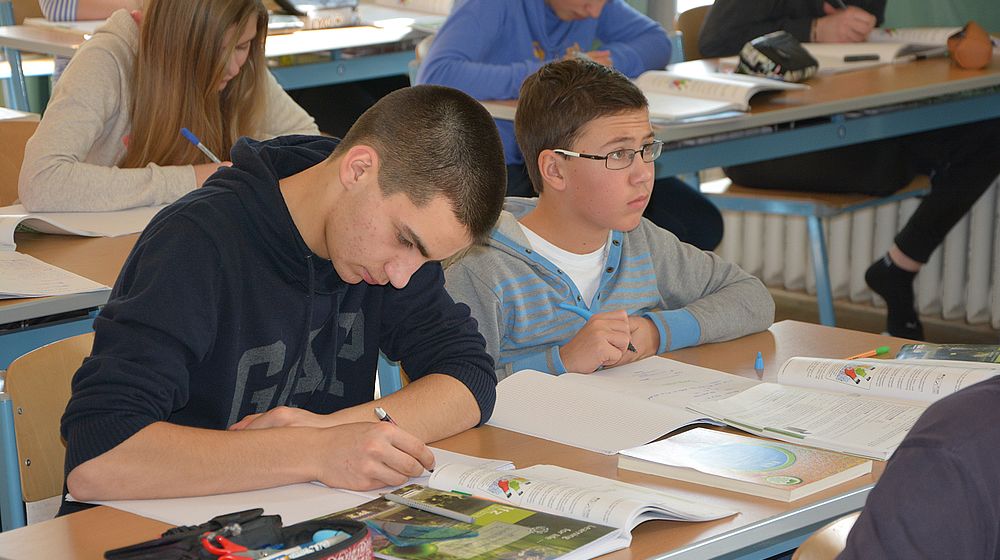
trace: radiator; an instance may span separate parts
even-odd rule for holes
[[[974,325],[989,325],[1000,332],[1000,199],[1000,178],[956,226],[917,276],[915,287],[919,313],[949,320],[961,320]],[[815,294],[815,280],[808,250],[808,236],[805,219],[749,212],[724,212],[726,234],[718,250],[721,256],[737,263],[771,287]],[[895,234],[919,204],[919,200],[907,200],[836,217],[824,222],[833,298],[884,306],[880,298],[867,288],[863,276],[868,265],[887,251]]]

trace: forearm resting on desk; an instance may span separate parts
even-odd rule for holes
[[[67,477],[68,491],[78,500],[142,499],[193,496],[243,491],[317,480],[331,487],[364,490],[404,483],[409,477],[419,475],[425,467],[433,467],[433,455],[420,440],[391,424],[376,422],[343,425],[330,428],[304,428],[298,427],[235,431],[209,430],[158,422],[147,426],[114,448],[77,466]]]
[[[449,376],[432,374],[414,381],[401,390],[385,398],[325,415],[287,407],[279,407],[262,414],[250,415],[231,426],[230,430],[259,429],[281,427],[307,427],[320,428],[337,426],[352,423],[378,421],[373,409],[378,406],[386,410],[400,427],[425,442],[436,441],[473,427],[480,423],[480,410],[475,398],[461,382]]]

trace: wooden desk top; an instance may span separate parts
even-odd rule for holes
[[[18,251],[108,286],[113,285],[139,234],[135,234],[111,238],[95,238],[32,233],[16,233],[15,238]],[[109,291],[39,298],[28,298],[0,300],[0,324],[100,306],[107,301]]]
[[[535,464],[553,464],[646,486],[664,488],[681,497],[739,510],[739,514],[723,520],[700,523],[661,521],[643,523],[634,530],[631,548],[608,555],[609,559],[646,558],[696,543],[700,547],[695,556],[708,557],[713,555],[713,542],[723,546],[742,539],[751,539],[748,546],[770,533],[781,533],[793,521],[791,511],[808,525],[814,510],[821,510],[835,498],[849,494],[859,508],[866,488],[873,484],[884,465],[876,461],[875,472],[790,504],[617,469],[617,458],[557,444],[487,426],[465,432],[434,444],[441,447],[473,455],[510,459],[521,468]],[[906,340],[792,321],[783,321],[772,326],[770,330],[725,343],[711,344],[670,353],[668,357],[749,377],[756,378],[753,365],[756,352],[761,351],[765,358],[765,379],[775,375],[779,364],[791,356],[844,357],[887,344],[896,349]],[[104,550],[153,538],[168,526],[162,523],[104,507],[99,508],[0,534],[0,549],[4,558],[62,558],[69,559],[98,557]]]
[[[667,142],[755,128],[930,99],[956,93],[1000,86],[1000,55],[995,55],[990,66],[981,70],[964,70],[951,63],[948,58],[936,58],[897,64],[889,64],[835,74],[819,75],[807,81],[811,89],[803,90],[760,93],[752,98],[750,111],[744,116],[686,124],[675,123],[656,126],[657,137]],[[718,59],[705,59],[676,64],[669,67],[670,71],[695,77],[711,72],[726,71]],[[494,100],[483,103],[496,118],[513,120],[517,100]]]

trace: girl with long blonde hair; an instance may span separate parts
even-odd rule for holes
[[[242,135],[262,139],[293,133],[318,134],[314,120],[283,91],[265,67],[264,50],[268,12],[259,0],[147,0],[143,13],[119,11],[81,47],[59,81],[38,130],[27,145],[19,182],[20,201],[31,211],[102,211],[169,203],[197,187],[218,167],[178,133],[182,127],[192,130],[211,151],[226,160],[233,143]]]

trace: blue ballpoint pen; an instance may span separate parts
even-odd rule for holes
[[[201,151],[214,163],[221,163],[221,160],[208,148],[200,141],[200,139],[187,128],[181,128],[180,132],[184,138],[185,138]]]
[[[560,303],[557,307],[575,313],[585,320],[589,321],[594,314],[587,309],[565,303]],[[638,351],[633,345],[630,340],[626,349],[634,353]]]

